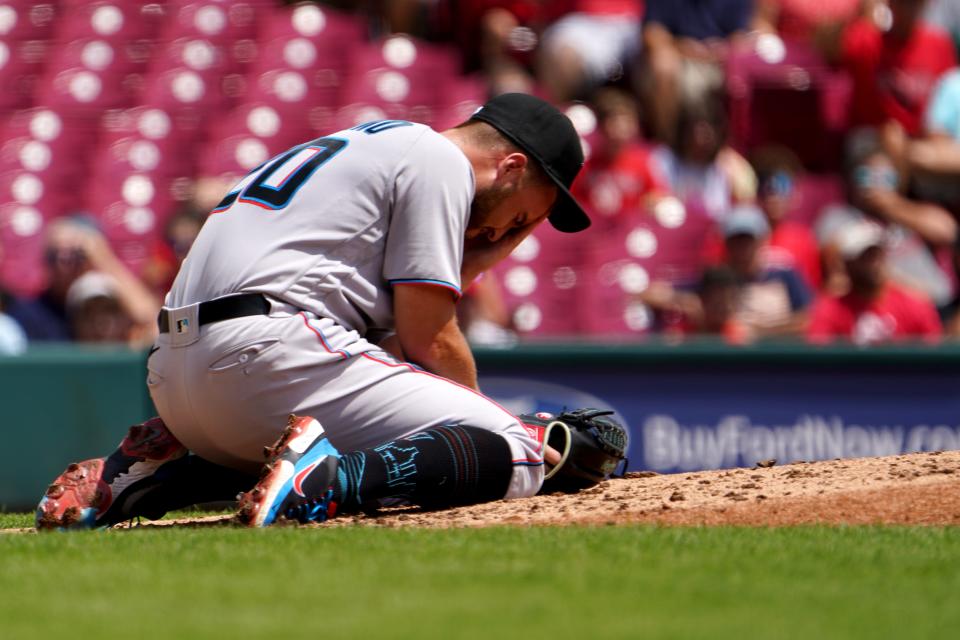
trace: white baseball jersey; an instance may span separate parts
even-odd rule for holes
[[[371,330],[393,328],[391,284],[414,281],[446,287],[459,297],[463,241],[474,191],[473,167],[457,146],[427,126],[401,121],[380,121],[355,127],[289,150],[261,166],[239,183],[211,214],[179,272],[165,303],[169,307],[181,307],[231,294],[261,292],[365,335]]]
[[[314,416],[323,424],[333,444],[343,452],[371,447],[441,425],[469,425],[502,435],[510,446],[514,470],[506,497],[528,496],[538,491],[543,479],[542,441],[506,410],[478,392],[394,358],[366,338],[377,329],[393,329],[391,284],[409,282],[442,286],[459,295],[463,241],[474,192],[472,166],[458,147],[428,127],[399,121],[382,121],[358,126],[289,150],[251,173],[229,193],[210,216],[187,257],[165,302],[174,331],[161,333],[148,362],[148,389],[162,419],[184,445],[209,461],[254,471],[262,465],[262,449],[277,439],[289,413]],[[269,315],[245,316],[199,326],[197,304],[230,294],[260,292],[274,301]]]

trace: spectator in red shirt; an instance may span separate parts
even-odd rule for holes
[[[830,60],[836,60],[843,30],[850,22],[863,13],[865,3],[860,0],[832,0],[828,3],[821,0],[757,0],[757,9],[753,27],[762,33],[774,33],[781,37],[787,48],[798,45],[811,47]]]
[[[765,251],[765,260],[769,263],[796,269],[812,289],[820,288],[821,270],[819,250],[815,236],[807,224],[787,218],[796,206],[796,182],[801,169],[800,161],[786,148],[768,147],[753,155],[753,165],[758,181],[758,204],[772,229]]]
[[[851,124],[855,126],[877,127],[892,119],[898,121],[911,136],[921,133],[924,110],[933,88],[941,74],[956,65],[956,52],[947,34],[921,21],[920,17],[926,4],[925,0],[889,0],[889,12],[875,11],[876,16],[888,16],[889,25],[877,23],[883,18],[862,18],[852,23],[844,32],[841,45],[841,61],[851,74],[853,81],[853,98],[851,104]]]
[[[597,92],[592,102],[597,119],[597,140],[593,143],[590,156],[573,188],[574,193],[596,216],[591,216],[596,223],[606,221],[615,224],[626,216],[651,209],[670,193],[666,180],[660,173],[651,156],[650,148],[640,138],[638,104],[630,94],[614,88],[605,88]]]
[[[752,155],[751,164],[756,174],[758,184],[757,204],[766,218],[770,231],[767,241],[761,249],[762,260],[769,266],[795,270],[811,290],[819,288],[821,281],[820,251],[815,235],[808,224],[788,218],[797,208],[796,181],[802,168],[799,160],[788,148],[772,145],[761,148]],[[718,230],[705,238],[702,253],[704,265],[717,265],[726,259],[725,242]]]
[[[879,225],[867,222],[858,222],[839,230],[836,239],[837,248],[844,261],[850,285],[848,293],[841,295],[822,294],[815,302],[808,331],[808,338],[811,342],[824,343],[836,339],[846,339],[858,344],[872,344],[909,339],[936,340],[942,335],[942,327],[939,317],[932,303],[920,294],[894,283],[887,278],[884,231]]]

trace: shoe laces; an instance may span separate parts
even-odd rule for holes
[[[292,520],[296,520],[302,523],[315,522],[323,522],[327,520],[329,516],[329,505],[333,498],[333,489],[328,487],[328,490],[319,496],[298,502],[297,504],[289,506],[284,512],[286,518]]]

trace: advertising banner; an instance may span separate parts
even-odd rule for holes
[[[480,380],[483,390],[515,413],[593,406],[613,409],[630,430],[629,470],[653,470],[662,473],[747,466],[774,458],[780,465],[793,461],[890,455],[910,452],[960,449],[960,377],[954,372],[863,368],[857,371],[766,367],[705,368],[693,366],[606,371],[577,365],[568,371],[512,368],[508,371],[490,371]]]

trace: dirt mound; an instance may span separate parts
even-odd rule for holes
[[[500,524],[523,525],[651,523],[674,525],[731,525],[776,526],[815,523],[844,524],[914,524],[941,525],[960,524],[960,451],[792,464],[750,469],[738,469],[667,475],[632,473],[576,495],[557,494],[434,512],[406,510],[336,519],[324,526],[372,525],[377,526],[468,527]]]
[[[358,526],[451,528],[502,525],[546,525],[652,523],[668,525],[726,525],[781,526],[800,524],[889,524],[960,525],[960,451],[854,459],[666,475],[641,472],[607,482],[575,495],[558,494],[431,512],[413,508],[384,510],[376,514],[339,517],[321,526]],[[229,515],[143,524],[147,526],[221,526],[233,523]]]

